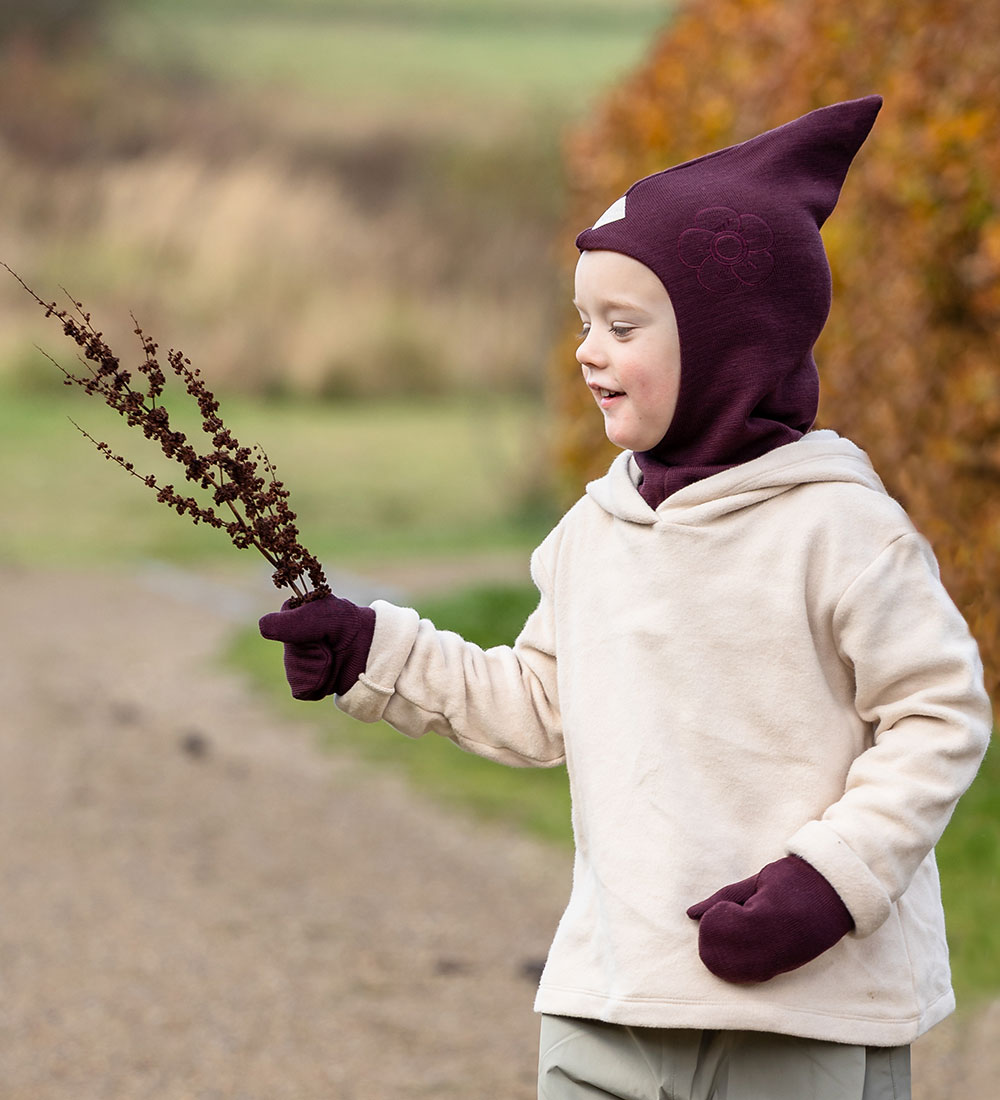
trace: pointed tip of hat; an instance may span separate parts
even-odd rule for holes
[[[819,113],[825,111],[841,116],[847,122],[860,134],[859,147],[870,131],[883,104],[883,97],[878,94],[872,94],[863,97],[834,104],[826,108],[821,108]]]
[[[761,136],[761,144],[775,157],[770,168],[798,185],[801,199],[812,211],[819,226],[823,224],[835,206],[849,167],[871,131],[883,103],[882,95],[872,94],[859,98],[840,102],[816,109],[776,130]]]
[[[873,116],[876,115],[883,104],[883,98],[880,94],[875,93],[864,96],[832,105],[834,107],[849,107],[870,110]]]
[[[877,93],[858,98],[839,102],[818,108],[785,125],[798,131],[813,134],[817,140],[829,140],[839,133],[846,143],[853,144],[855,153],[871,130],[883,103],[883,97]]]

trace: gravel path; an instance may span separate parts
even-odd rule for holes
[[[310,730],[277,718],[213,661],[228,628],[226,619],[119,578],[36,575],[0,570],[4,654],[0,666],[0,1097],[4,1100],[233,1100],[533,1097],[537,1034],[531,969],[544,955],[568,887],[568,857],[504,831],[475,826],[412,795],[397,782],[315,748]]]
[[[393,779],[316,749],[310,728],[278,717],[214,660],[229,628],[234,607],[190,602],[165,582],[0,569],[0,1100],[373,1100],[427,1097],[449,1100],[533,1100],[537,1026],[531,1007],[535,966],[543,956],[568,889],[569,857],[502,829],[479,826],[428,803]],[[917,1046],[915,1100],[997,1096],[1000,1005],[967,1020],[943,1024]]]

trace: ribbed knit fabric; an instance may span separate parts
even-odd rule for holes
[[[331,596],[292,608],[287,600],[280,611],[260,618],[259,627],[262,637],[283,642],[285,673],[294,698],[312,701],[334,694],[343,695],[355,685],[364,671],[374,635],[376,613],[370,608],[362,608],[343,598]]]
[[[819,230],[836,204],[848,168],[873,125],[883,100],[875,95],[822,108],[747,141],[642,178],[575,242],[580,250],[611,250],[630,256],[650,268],[665,285],[676,313],[681,349],[681,378],[677,407],[670,428],[658,446],[635,456],[644,478],[640,493],[653,508],[681,487],[795,440],[811,428],[817,412],[819,385],[812,349],[830,311],[831,277]]]
[[[855,927],[851,914],[830,883],[807,862],[796,856],[789,856],[765,866],[758,874],[727,886],[687,910],[689,917],[699,921],[699,954],[707,969],[718,977],[734,983],[763,982],[804,965],[828,950]]]

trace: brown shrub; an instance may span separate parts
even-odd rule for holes
[[[1000,5],[973,0],[914,0],[898,5],[872,0],[692,0],[682,6],[639,70],[609,97],[591,123],[571,137],[567,153],[574,197],[566,248],[567,268],[576,259],[571,240],[634,180],[659,169],[746,138],[825,104],[878,91],[886,100],[872,135],[852,168],[840,203],[824,231],[834,277],[834,309],[816,352],[824,388],[819,423],[838,429],[869,451],[881,476],[937,550],[945,581],[981,644],[994,697],[1000,684],[1000,146]],[[559,445],[564,474],[576,482],[603,469],[610,455],[577,372],[568,334],[552,372],[560,411]]]

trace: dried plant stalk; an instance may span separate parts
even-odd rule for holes
[[[108,459],[155,491],[158,501],[199,523],[225,530],[236,548],[254,548],[272,565],[274,586],[291,588],[293,606],[331,593],[319,561],[300,544],[295,513],[289,508],[289,494],[262,448],[242,446],[221,420],[218,401],[205,384],[200,373],[181,352],[172,349],[166,354],[167,371],[161,365],[158,346],[132,317],[143,354],[133,372],[123,367],[81,303],[71,298],[72,308],[63,309],[40,298],[7,264],[3,264],[48,316],[58,319],[65,335],[78,345],[85,373],[73,374],[48,355],[64,376],[64,383],[96,396],[159,446],[165,456],[181,464],[186,479],[210,493],[210,505],[181,493],[171,484],[161,485],[154,476],[138,473],[133,464],[71,420],[75,427]],[[176,377],[199,408],[202,431],[211,439],[211,448],[200,453],[183,432],[174,428],[162,400],[169,373]]]

